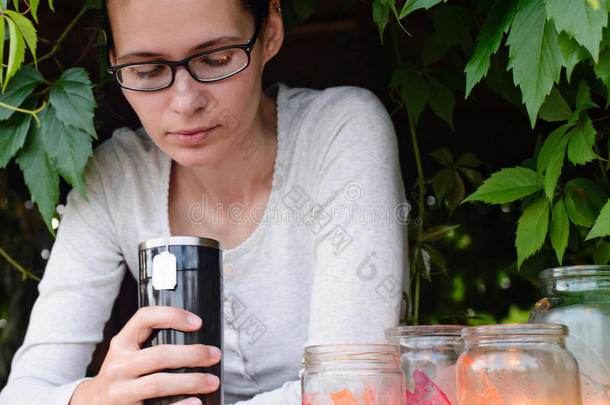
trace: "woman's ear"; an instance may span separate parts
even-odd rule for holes
[[[263,65],[265,64],[279,52],[284,38],[284,29],[280,5],[278,1],[274,0],[269,3],[270,10],[268,19],[266,23],[263,35]]]

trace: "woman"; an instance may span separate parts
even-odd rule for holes
[[[141,404],[144,399],[169,395],[208,393],[218,389],[218,380],[202,373],[176,374],[158,372],[169,368],[210,366],[223,357],[225,403],[300,405],[299,373],[304,345],[384,342],[383,330],[398,323],[406,245],[403,222],[406,205],[398,161],[397,144],[391,120],[379,100],[367,90],[343,86],[322,91],[291,88],[278,83],[263,93],[261,79],[264,66],[279,50],[284,39],[281,10],[276,0],[251,1],[243,0],[110,0],[107,5],[110,24],[108,35],[110,69],[144,126],[138,131],[120,129],[96,151],[86,170],[88,201],[71,191],[23,346],[16,353],[9,382],[0,396],[0,405]],[[99,342],[126,269],[137,277],[137,243],[169,234],[203,236],[219,240],[223,246],[225,310],[224,352],[203,345],[139,348],[154,327],[190,331],[206,326],[204,321],[176,308],[159,307],[140,309],[114,338],[97,377],[83,379],[95,343]],[[218,52],[199,54],[221,48]]]

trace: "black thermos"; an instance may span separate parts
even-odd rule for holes
[[[218,241],[206,238],[177,236],[147,240],[139,245],[139,307],[148,306],[169,306],[181,308],[196,314],[204,321],[200,330],[193,332],[183,332],[170,329],[154,330],[150,337],[141,347],[148,347],[163,344],[200,344],[211,345],[223,350],[223,310],[222,251]],[[177,373],[196,372],[210,373],[219,377],[221,383],[217,391],[210,394],[197,396],[204,405],[223,405],[222,380],[222,361],[213,366],[206,368],[183,368],[164,371]],[[166,280],[164,287],[160,289],[159,274],[155,277],[155,283],[153,287],[153,261],[157,272],[161,261],[166,268],[168,263],[175,263],[174,269],[164,269],[169,272],[170,281],[169,288]],[[145,405],[168,405],[195,395],[176,396],[146,400]]]

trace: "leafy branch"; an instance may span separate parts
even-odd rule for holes
[[[23,280],[30,278],[38,282],[42,279],[24,268],[20,265],[12,258],[8,255],[4,249],[0,248],[0,255],[4,257],[11,265],[19,271],[22,275]]]
[[[93,123],[93,111],[96,105],[92,90],[93,86],[85,70],[81,68],[72,68],[64,71],[54,83],[44,79],[37,69],[39,63],[54,57],[66,37],[86,11],[99,6],[99,1],[88,1],[65,28],[48,53],[37,59],[36,55],[37,33],[32,22],[19,12],[3,8],[0,18],[0,37],[6,24],[9,29],[9,44],[7,71],[3,81],[3,92],[0,96],[0,127],[3,131],[0,140],[0,169],[5,167],[11,159],[15,159],[22,171],[32,199],[36,204],[50,232],[55,235],[51,222],[59,196],[59,178],[63,178],[86,198],[86,191],[83,172],[87,162],[92,153],[92,140],[97,137]],[[37,22],[38,0],[33,0],[27,5],[32,17]],[[26,43],[32,53],[33,61],[24,65]],[[44,84],[48,86],[37,92],[37,88]],[[2,49],[4,42],[0,42],[0,56]],[[52,10],[52,1],[48,3]]]
[[[477,201],[501,205],[520,202],[522,212],[516,226],[515,243],[518,269],[547,242],[556,254],[557,263],[580,262],[585,245],[593,249],[592,261],[602,265],[610,261],[610,243],[604,239],[610,235],[610,186],[607,181],[610,164],[606,159],[610,154],[606,109],[610,102],[610,29],[608,23],[610,0],[495,0],[469,8],[436,0],[371,0],[372,14],[382,40],[386,27],[391,24],[397,64],[390,85],[392,98],[407,111],[417,172],[416,197],[419,218],[425,215],[424,197],[427,185],[431,184],[438,203],[444,202],[450,213],[461,203]],[[476,168],[482,163],[472,156],[463,155],[456,161],[448,150],[441,149],[430,154],[443,167],[430,181],[424,177],[416,129],[420,117],[427,107],[452,128],[456,88],[445,81],[439,63],[451,63],[464,72],[464,95],[467,99],[481,82],[521,109],[533,129],[542,120],[556,127],[542,139],[541,148],[527,161],[516,167],[501,169],[484,182]],[[434,226],[418,223],[412,235],[411,260],[414,293],[408,295],[413,302],[410,322],[418,323],[420,279],[429,277],[431,263],[442,269],[446,267],[441,254],[424,241],[433,228],[442,229],[444,237],[451,233],[450,225]],[[429,10],[435,33],[423,41],[422,65],[401,60],[394,22],[406,26],[407,17],[417,10]],[[477,188],[466,200],[464,179]],[[582,177],[593,169],[600,174]]]
[[[89,9],[84,6],[71,21],[60,35],[56,41],[54,41],[52,49],[46,54],[39,58],[39,63],[50,58],[56,54],[59,50],[62,43],[73,28],[80,19]]]
[[[37,127],[40,127],[40,120],[37,115],[39,113],[45,108],[47,102],[43,102],[41,106],[34,110],[30,110],[22,108],[12,106],[2,102],[0,102],[0,107],[3,107],[11,110],[29,114],[35,119],[37,123]]]

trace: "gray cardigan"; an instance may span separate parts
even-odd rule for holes
[[[304,346],[329,343],[384,343],[384,329],[398,324],[403,278],[407,271],[405,219],[408,208],[399,167],[397,139],[390,117],[380,101],[369,91],[354,87],[339,87],[322,90],[290,88],[280,83],[267,90],[277,95],[278,145],[271,190],[262,221],[250,237],[235,248],[223,251],[225,308],[224,377],[225,403],[256,405],[301,405],[299,376]],[[0,394],[0,405],[65,405],[84,376],[93,351],[101,336],[126,270],[138,278],[137,245],[144,240],[169,235],[167,203],[171,159],[152,142],[142,128],[136,132],[123,128],[97,148],[86,170],[88,203],[74,189],[68,195],[67,204],[31,316],[25,341],[13,359],[9,381]],[[244,159],[257,143],[243,138]],[[193,220],[206,220],[194,209]]]

